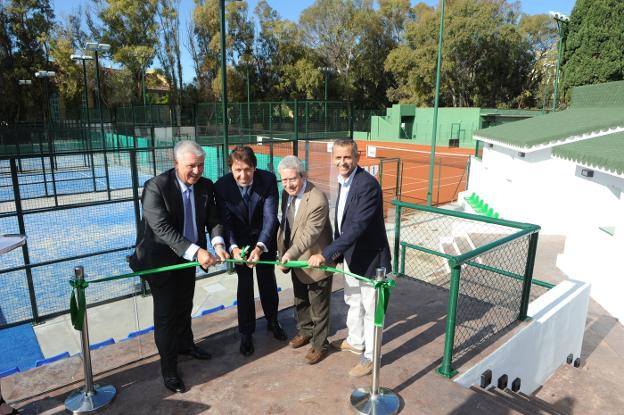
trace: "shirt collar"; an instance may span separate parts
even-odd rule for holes
[[[187,189],[193,190],[193,185],[189,186],[184,183],[178,176],[176,172],[176,178],[178,182],[182,193],[186,192]]]
[[[347,179],[344,179],[343,176],[339,175],[338,176],[338,181],[341,185],[346,186],[350,186],[353,180],[353,178],[358,167],[356,165],[356,167],[352,172]]]
[[[294,196],[294,198],[298,199],[302,199],[305,192],[305,190],[307,186],[307,180],[304,179],[303,185],[299,192]],[[293,196],[289,196],[289,198],[292,202]]]

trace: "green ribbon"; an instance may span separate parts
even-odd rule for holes
[[[227,259],[223,262],[228,262],[236,264],[261,264],[283,266],[283,267],[304,269],[305,268],[313,268],[333,273],[339,273],[350,276],[371,286],[378,291],[378,300],[375,311],[375,326],[379,327],[383,327],[385,316],[389,302],[391,289],[397,285],[394,279],[387,279],[378,281],[343,270],[328,266],[310,267],[308,261],[302,260],[290,261],[283,263],[276,261],[249,261],[245,259]],[[84,317],[86,310],[86,303],[84,291],[90,284],[104,282],[177,270],[188,268],[192,268],[202,265],[197,262],[186,263],[173,265],[141,271],[87,281],[74,279],[70,280],[70,284],[73,289],[70,299],[70,313],[72,325],[76,330],[81,331],[83,326]],[[241,249],[240,258],[246,258],[250,246],[246,246]],[[81,295],[77,295],[79,290]]]

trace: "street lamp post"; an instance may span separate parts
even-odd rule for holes
[[[96,184],[95,173],[94,158],[92,150],[91,133],[90,135],[91,127],[89,110],[88,97],[88,86],[87,82],[86,61],[93,60],[93,56],[85,55],[72,54],[70,58],[75,61],[81,61],[83,70],[83,85],[84,93],[83,95],[87,129],[86,130],[86,147],[89,152],[89,158],[91,166],[92,172],[92,179],[93,191],[96,191]]]
[[[437,56],[436,85],[434,103],[433,121],[429,169],[429,175],[427,197],[427,205],[432,206],[432,193],[435,158],[435,152],[437,133],[437,124],[440,88],[441,70],[442,54],[443,36],[444,22],[445,2],[444,0],[440,0],[440,19],[439,38]]]
[[[250,89],[249,68],[249,63],[247,62],[245,66],[246,68],[246,84],[247,106],[247,121],[248,135],[252,134],[251,133],[251,127],[250,106]]]
[[[229,168],[228,163],[229,144],[228,141],[228,127],[227,104],[227,84],[226,63],[225,20],[225,0],[220,0],[220,31],[221,65],[221,96],[222,104],[223,126],[223,160],[224,168],[223,173],[225,174]]]
[[[546,109],[548,90],[549,83],[551,78],[551,74],[550,69],[551,69],[553,65],[551,64],[544,64],[545,78],[543,97],[542,114],[545,113]]]
[[[100,120],[100,126],[102,141],[104,152],[103,156],[105,169],[106,184],[108,200],[111,200],[110,184],[107,158],[106,151],[106,140],[103,123],[103,114],[101,98],[101,86],[99,72],[99,52],[104,52],[109,51],[111,46],[108,44],[93,42],[86,42],[86,49],[94,52],[95,56],[96,70],[96,76],[98,109]]]
[[[50,154],[50,167],[52,179],[52,183],[55,206],[58,206],[58,202],[56,188],[55,173],[54,144],[50,129],[51,115],[48,90],[49,78],[52,78],[56,76],[55,72],[51,71],[45,71],[41,70],[34,73],[36,78],[44,79],[44,125],[45,135],[47,136],[48,150]],[[46,189],[46,197],[47,195],[47,184],[44,172],[44,185]],[[43,157],[42,162],[43,164]]]
[[[564,44],[566,33],[567,26],[569,22],[569,17],[563,13],[551,11],[550,14],[552,18],[556,21],[559,35],[559,39],[557,59],[555,78],[554,92],[553,101],[553,112],[555,112],[557,107],[558,92],[560,76],[560,65],[561,57],[563,52]]]
[[[327,109],[328,89],[328,81],[329,73],[333,70],[329,67],[319,67],[318,70],[324,73],[324,130],[326,134],[327,132]]]

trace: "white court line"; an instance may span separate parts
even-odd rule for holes
[[[384,149],[397,151],[410,153],[423,154],[430,155],[430,151],[418,150],[411,150],[407,149],[397,148],[382,146],[374,146],[378,149]],[[467,154],[449,153],[438,152],[436,151],[435,155],[437,156],[438,155],[449,156],[468,159],[471,156]]]

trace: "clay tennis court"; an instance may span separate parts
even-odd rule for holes
[[[387,210],[390,206],[390,202],[394,197],[409,203],[426,204],[427,198],[430,155],[429,146],[389,142],[357,140],[360,156],[359,164],[380,180]],[[451,202],[457,199],[458,193],[466,189],[468,160],[474,149],[462,148],[437,147],[433,177],[432,204],[439,205]],[[331,141],[299,141],[298,154],[300,159],[305,160],[307,153],[308,178],[327,194],[333,196],[337,189],[336,172],[331,157]],[[292,142],[286,141],[282,143],[273,143],[271,154],[275,157],[283,157],[292,153]],[[268,144],[251,146],[258,154],[268,154]],[[375,148],[373,153],[369,150],[371,146]]]

